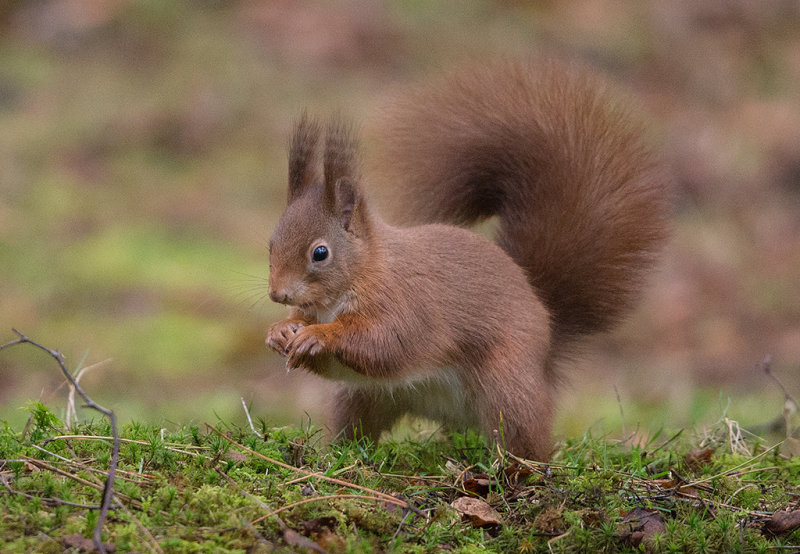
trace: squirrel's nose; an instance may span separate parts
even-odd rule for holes
[[[269,294],[270,298],[273,302],[285,304],[288,299],[288,294],[286,289],[277,290],[273,289],[270,289]]]

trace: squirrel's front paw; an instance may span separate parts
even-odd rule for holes
[[[287,357],[287,367],[291,369],[310,366],[309,359],[321,353],[325,350],[326,344],[325,338],[322,334],[317,332],[316,326],[310,326],[299,328],[290,339],[285,349],[284,353]]]
[[[303,323],[299,321],[291,319],[286,319],[273,324],[268,330],[265,344],[270,348],[281,355],[285,356],[289,343],[299,329],[303,327]]]

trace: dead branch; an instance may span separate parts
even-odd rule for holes
[[[68,429],[73,429],[78,422],[77,413],[75,406],[75,397],[76,389],[70,385],[65,418]],[[74,378],[75,382],[79,383],[83,375],[96,368],[108,363],[111,360],[109,359],[87,366],[81,368],[75,373]]]
[[[12,489],[8,483],[8,478],[4,476],[0,475],[0,482],[6,489],[9,493],[33,500],[38,500],[42,502],[46,505],[53,506],[61,505],[70,506],[83,509],[96,509],[96,507],[67,501],[52,497],[44,497],[36,496]]]
[[[274,510],[271,512],[261,516],[249,523],[255,524],[274,516],[281,512],[286,511],[307,503],[322,501],[326,501],[346,499],[350,499],[362,501],[379,502],[385,502],[385,499],[377,496],[372,496],[353,494],[335,494],[331,495],[318,496],[301,500]],[[407,514],[413,513],[408,510]]]
[[[67,368],[63,355],[60,351],[48,348],[30,339],[16,329],[11,330],[18,336],[16,340],[0,346],[0,350],[16,345],[26,343],[45,352],[55,359],[65,377],[85,402],[84,406],[97,411],[109,418],[113,439],[112,454],[107,475],[102,492],[102,498],[99,508],[97,523],[94,530],[93,539],[95,546],[101,554],[105,554],[106,546],[101,539],[101,533],[110,507],[114,492],[113,487],[120,446],[120,442],[117,427],[116,417],[113,411],[103,407],[94,402],[82,388]]]
[[[274,518],[283,532],[285,541],[289,544],[310,550],[322,553],[328,552],[314,542],[294,531],[277,515],[278,511],[273,511],[265,502],[243,489],[238,483],[216,466],[214,470],[242,495],[257,504],[262,509],[269,512],[268,516],[263,516],[252,522],[243,520],[244,525],[262,539],[266,541],[255,528],[254,525],[270,516]]]
[[[786,438],[788,441],[793,435],[794,431],[792,427],[792,416],[800,411],[800,407],[794,397],[789,393],[787,389],[778,377],[771,371],[771,356],[767,355],[761,363],[760,366],[764,373],[771,379],[772,379],[784,394],[784,407],[782,417],[785,428]]]
[[[204,455],[198,452],[193,452],[190,450],[208,450],[208,447],[191,445],[185,445],[178,443],[162,442],[164,448],[170,451],[195,457]],[[45,446],[51,442],[60,440],[106,441],[114,439],[110,437],[96,435],[63,435],[47,438],[41,445]],[[120,443],[139,444],[139,445],[150,446],[152,443],[146,440],[139,440],[120,438]]]
[[[262,434],[257,432],[254,426],[249,410],[245,401],[243,397],[240,397],[241,402],[248,422],[251,430],[257,437],[263,438]]]
[[[396,498],[388,494],[352,483],[289,465],[264,455],[245,446],[233,440],[214,427],[206,423],[206,427],[211,431],[238,449],[283,468],[307,476],[312,477],[345,487],[356,489],[369,494],[384,502],[396,505],[403,509],[409,510],[419,515],[423,515],[417,508],[408,502]]]

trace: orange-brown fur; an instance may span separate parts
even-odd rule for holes
[[[296,128],[290,149],[289,203],[270,241],[270,296],[292,307],[289,317],[269,328],[266,344],[287,358],[288,368],[302,368],[342,382],[334,402],[333,426],[336,432],[363,433],[376,438],[406,412],[434,418],[452,426],[477,426],[489,435],[501,429],[507,447],[516,454],[544,460],[549,456],[557,360],[577,337],[608,328],[631,304],[644,272],[665,233],[666,192],[664,182],[642,141],[641,133],[597,80],[573,68],[549,62],[541,65],[505,64],[452,76],[443,82],[408,91],[387,109],[379,126],[380,138],[369,176],[396,200],[389,211],[392,220],[412,227],[393,226],[371,212],[362,191],[355,135],[338,119],[325,128],[304,116]],[[457,226],[474,223],[492,215],[499,216],[497,244]],[[316,260],[320,245],[325,259]]]

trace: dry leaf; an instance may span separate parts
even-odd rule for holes
[[[534,526],[539,532],[550,534],[561,534],[567,526],[563,518],[563,510],[559,508],[548,507],[541,512],[535,519]]]
[[[583,509],[578,511],[578,512],[584,524],[590,527],[597,527],[602,523],[606,521],[606,514],[600,510],[596,510],[588,508]]]
[[[307,520],[302,522],[303,530],[322,548],[326,550],[338,552],[344,550],[345,543],[344,539],[335,533],[337,522],[336,518],[329,516]]]
[[[467,491],[485,497],[489,492],[492,487],[497,488],[498,482],[489,478],[489,476],[485,474],[476,474],[473,478],[467,479],[463,482],[463,488]]]
[[[522,466],[517,463],[515,463],[505,468],[504,472],[508,480],[513,483],[524,481],[529,477],[535,473],[532,470],[526,467]]]
[[[666,529],[660,513],[656,510],[651,510],[644,508],[636,507],[625,515],[620,526],[620,539],[627,544],[635,548],[639,546],[643,541],[658,533],[663,533]]]
[[[502,524],[499,514],[488,504],[484,501],[476,498],[468,497],[460,497],[451,503],[452,507],[462,514],[462,517],[476,527],[484,527],[498,525]]]
[[[684,482],[675,479],[660,479],[651,481],[664,490],[675,490],[677,492],[686,496],[697,498],[698,496],[698,491],[694,486],[681,484]]]
[[[324,530],[330,531],[334,530],[337,524],[336,518],[331,516],[316,518],[303,521],[301,524],[305,533],[311,535],[312,537],[316,534],[322,533]]]
[[[775,512],[770,519],[765,522],[763,527],[765,531],[773,535],[782,535],[793,531],[796,529],[800,528],[800,510],[796,510],[794,511],[785,511]]]
[[[697,470],[710,463],[712,456],[715,451],[713,448],[707,448],[703,449],[693,449],[688,452],[685,457],[684,460],[688,467],[694,470]]]

